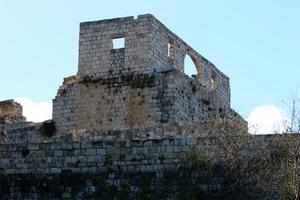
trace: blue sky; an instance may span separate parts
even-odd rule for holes
[[[78,59],[78,44],[79,22],[126,16],[135,16],[140,14],[151,13],[205,57],[211,61],[221,70],[231,78],[232,107],[246,118],[254,108],[268,104],[281,105],[282,100],[290,101],[292,95],[298,95],[300,83],[300,17],[300,1],[294,0],[259,0],[244,1],[232,0],[207,1],[197,0],[192,1],[160,0],[143,1],[141,0],[113,1],[85,0],[29,0],[25,1],[7,0],[0,0],[0,23],[1,27],[0,36],[0,100],[10,98],[25,97],[37,102],[51,102],[64,77],[76,74]]]

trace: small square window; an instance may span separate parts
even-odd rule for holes
[[[126,47],[125,46],[125,38],[114,38],[116,39],[112,39],[113,47],[113,49],[118,49]]]

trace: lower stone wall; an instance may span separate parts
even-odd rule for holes
[[[160,170],[166,167],[175,166],[184,160],[186,153],[190,151],[197,142],[196,138],[178,138],[177,139],[143,140],[106,141],[105,140],[95,141],[83,141],[79,142],[73,141],[45,143],[13,144],[0,144],[0,168],[2,173],[7,174],[47,173],[60,173],[64,170],[70,170],[73,172],[94,172],[103,171],[108,167],[118,171],[127,172],[151,172]]]
[[[210,146],[209,141],[198,138],[191,137],[187,138],[174,138],[143,140],[121,140],[117,141],[107,140],[92,140],[74,141],[70,140],[58,142],[38,143],[0,144],[0,199],[125,199],[144,199],[143,195],[149,196],[153,199],[162,199],[168,197],[163,195],[173,194],[178,197],[177,191],[185,191],[191,195],[195,195],[192,190],[194,185],[198,185],[197,197],[201,197],[207,193],[213,191],[217,193],[222,193],[223,187],[222,178],[218,177],[207,177],[205,170],[196,172],[191,169],[185,169],[185,162],[190,154],[199,143]],[[194,182],[195,176],[199,181],[199,175],[201,182]]]
[[[248,185],[249,181],[243,170],[236,172],[230,170],[240,170],[238,166],[232,169],[227,168],[224,164],[225,155],[217,151],[230,148],[237,157],[236,164],[242,162],[241,158],[247,155],[245,159],[270,159],[275,167],[270,167],[270,173],[277,172],[276,163],[285,156],[285,146],[295,147],[299,140],[299,134],[292,135],[269,135],[257,136],[245,135],[240,137],[236,135],[224,140],[226,136],[212,136],[156,139],[142,140],[78,140],[67,138],[51,142],[7,144],[0,144],[0,199],[230,199],[235,191],[245,191],[251,194],[252,189],[246,190],[232,189],[232,176],[238,174]],[[260,185],[255,184],[252,188],[260,191]],[[225,137],[220,140],[226,143],[220,145],[219,137]],[[245,142],[246,147],[235,142]],[[226,146],[232,143],[237,144],[232,146]],[[280,196],[279,193],[272,196]],[[235,149],[237,145],[241,147]],[[252,194],[260,194],[255,192]]]
[[[183,176],[179,177],[177,172],[169,172],[160,177],[156,177],[155,172],[125,173],[104,172],[100,173],[73,173],[67,171],[57,174],[18,174],[0,175],[0,198],[3,199],[98,199],[108,200],[123,199],[216,199],[223,194],[222,179],[213,177],[209,182],[207,177],[203,177],[201,183],[193,181],[193,173],[188,173]],[[215,198],[211,197],[212,190]]]

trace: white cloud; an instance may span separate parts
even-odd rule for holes
[[[250,133],[255,134],[263,134],[280,133],[285,132],[290,123],[290,120],[286,115],[283,110],[282,110],[274,105],[270,104],[271,105],[265,105],[254,108],[250,113],[250,114],[247,118],[249,130]]]
[[[19,103],[23,106],[23,114],[27,119],[27,121],[40,122],[47,120],[52,118],[52,103],[48,102],[35,102],[27,98],[21,97],[14,100]]]

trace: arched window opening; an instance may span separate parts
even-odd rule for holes
[[[217,89],[217,75],[215,71],[212,71],[211,78],[211,90],[214,91]]]
[[[184,65],[184,73],[189,76],[193,78],[195,78],[195,77],[197,74],[197,68],[195,63],[195,59],[191,59],[193,58],[188,55],[185,56]]]

